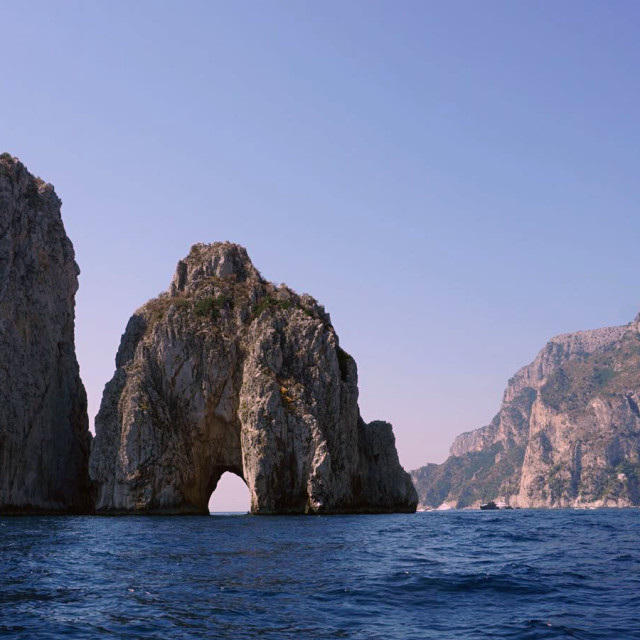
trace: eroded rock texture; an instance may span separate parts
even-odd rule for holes
[[[424,506],[437,506],[444,502],[457,507],[473,506],[483,501],[505,497],[513,506],[532,507],[602,506],[628,506],[640,504],[640,349],[639,318],[628,325],[566,334],[553,338],[530,365],[523,368],[509,381],[500,411],[488,426],[458,436],[451,447],[451,456],[441,465],[430,464],[411,473]]]
[[[75,262],[73,247],[65,232],[60,213],[61,202],[50,185],[31,175],[21,163],[6,153],[0,156],[0,512],[81,512],[91,508],[92,497],[88,479],[88,463],[90,444],[85,391],[80,379],[74,344],[74,299],[78,286],[78,268]]]
[[[244,479],[250,491],[253,514],[415,511],[417,496],[408,475],[399,464],[391,426],[380,421],[366,425],[359,416],[356,363],[340,346],[328,314],[313,298],[264,281],[242,247],[228,243],[194,245],[188,257],[179,263],[169,291],[143,305],[130,319],[117,354],[115,375],[106,387],[96,426],[96,438],[91,460],[91,476],[99,485],[97,508],[101,512],[132,513],[207,513],[208,501],[222,474],[229,470]]]

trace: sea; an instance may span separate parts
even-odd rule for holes
[[[123,638],[187,638],[291,640],[356,639],[397,640],[500,638],[524,640],[560,638],[622,640],[640,637],[640,509],[544,510],[456,511],[393,515],[268,517],[243,515],[215,515],[205,517],[0,517],[0,638]]]

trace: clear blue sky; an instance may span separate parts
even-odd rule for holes
[[[359,362],[362,416],[392,421],[402,462],[408,469],[443,459],[455,434],[486,423],[498,409],[505,381],[557,333],[628,322],[640,309],[640,179],[640,3],[634,1],[517,1],[166,2],[0,1],[0,36],[4,62],[0,76],[0,148],[20,157],[32,171],[54,184],[63,201],[63,217],[82,270],[77,305],[77,347],[93,420],[105,382],[112,376],[118,341],[132,310],[167,287],[176,263],[193,243],[229,240],[244,244],[264,276],[315,296],[329,309],[343,345]]]

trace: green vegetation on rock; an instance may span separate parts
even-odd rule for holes
[[[206,296],[197,300],[194,305],[194,312],[201,317],[208,317],[213,320],[217,319],[220,310],[227,306],[232,304],[232,298],[225,294],[217,296]]]

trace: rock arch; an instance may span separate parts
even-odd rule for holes
[[[209,499],[208,507],[209,513],[248,513],[250,510],[250,493],[246,482],[242,476],[232,470],[223,473],[220,477]]]
[[[357,369],[354,360],[341,349],[329,316],[313,298],[264,281],[249,259],[244,248],[226,242],[210,245],[194,245],[188,257],[179,263],[169,291],[143,305],[130,319],[116,356],[116,373],[106,387],[96,425],[96,439],[91,458],[91,476],[98,485],[97,511],[117,513],[207,513],[208,498],[223,472],[231,470],[245,479],[251,495],[252,514],[413,511],[418,500],[408,475],[400,466],[390,425],[383,423],[364,424],[358,413]]]

